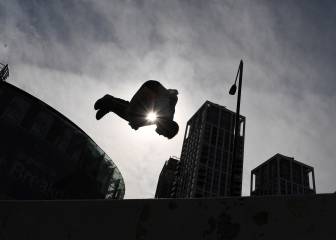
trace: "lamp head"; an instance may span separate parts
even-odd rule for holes
[[[229,92],[230,95],[234,95],[236,91],[237,87],[236,84],[233,84],[230,89]]]

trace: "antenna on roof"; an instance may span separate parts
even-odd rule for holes
[[[9,71],[8,64],[5,65],[5,64],[0,63],[0,82],[5,81],[9,76]]]

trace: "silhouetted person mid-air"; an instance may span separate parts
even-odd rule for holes
[[[97,100],[94,106],[95,110],[97,110],[96,117],[97,121],[109,112],[113,112],[130,123],[128,124],[135,130],[141,127],[156,124],[156,131],[159,135],[163,135],[169,139],[173,138],[178,132],[179,128],[178,124],[173,120],[175,111],[175,106],[178,99],[178,91],[174,89],[167,89],[161,85],[158,81],[150,80],[144,83],[132,98],[130,102],[122,99],[116,98],[110,95],[107,95]]]

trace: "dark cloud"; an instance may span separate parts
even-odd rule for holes
[[[18,0],[8,3],[6,9],[7,14],[0,15],[0,19],[8,25],[3,33],[11,48],[11,54],[16,61],[22,61],[44,67],[74,72],[85,72],[86,62],[90,57],[91,53],[94,49],[92,43],[99,44],[103,44],[107,42],[118,42],[113,31],[113,24],[111,24],[106,16],[100,14],[93,3],[88,1],[67,1],[65,0],[48,2],[40,0],[28,1]]]
[[[336,33],[334,30],[335,22],[336,6],[333,1],[325,1],[321,2],[313,1],[299,1],[295,2],[289,1],[265,1],[272,16],[271,25],[274,30],[275,37],[279,45],[279,56],[281,59],[280,63],[285,67],[289,69],[293,69],[296,74],[294,76],[291,71],[287,71],[284,83],[289,86],[296,88],[296,94],[300,94],[300,89],[309,88],[324,94],[333,95],[336,90],[336,83],[333,79],[335,75],[335,71],[333,64],[336,54],[335,41],[336,43]]]
[[[37,37],[49,42],[57,41],[67,45],[74,45],[74,41],[79,41],[88,40],[101,42],[114,40],[113,35],[113,27],[106,17],[99,13],[92,2],[84,1],[68,1],[64,0],[47,2],[42,0],[26,1],[22,0],[18,0],[18,4],[24,15],[24,21],[17,22],[18,26],[22,32],[26,34],[28,38],[32,38]]]
[[[146,57],[149,53],[163,49],[167,46],[174,46],[173,51],[192,64],[197,82],[207,81],[215,84],[222,79],[217,79],[220,74],[211,74],[221,72],[223,67],[219,64],[230,58],[238,62],[240,57],[258,63],[267,71],[280,72],[282,68],[293,69],[279,75],[282,88],[293,89],[292,96],[300,94],[300,88],[306,87],[331,95],[336,89],[336,83],[331,80],[334,74],[332,63],[336,53],[334,46],[336,35],[333,29],[334,23],[332,19],[336,12],[335,4],[329,1],[319,3],[312,1],[307,2],[271,1],[258,1],[252,4],[245,1],[180,1],[158,2],[148,1],[114,1],[112,5],[104,1],[99,4],[86,0],[68,1],[64,0],[47,2],[40,0],[29,1],[17,0],[0,9],[8,13],[0,15],[0,19],[9,25],[3,33],[17,31],[19,35],[7,37],[13,56],[23,61],[38,64],[39,66],[89,74],[90,72],[88,64],[92,64],[94,69],[104,67],[104,61],[95,58],[93,62],[89,60],[95,53],[97,46],[112,42],[118,50],[128,52],[140,60]],[[211,68],[209,61],[218,65]],[[116,54],[116,61],[121,57]],[[267,81],[263,87],[268,88]]]

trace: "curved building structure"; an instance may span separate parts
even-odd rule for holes
[[[125,192],[125,186],[121,173],[113,162],[85,132],[61,114],[43,102],[18,88],[6,82],[0,82],[0,191],[0,199],[122,199]]]

